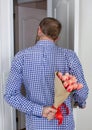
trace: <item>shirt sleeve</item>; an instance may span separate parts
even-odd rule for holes
[[[5,93],[4,97],[7,102],[12,106],[20,111],[30,115],[42,116],[42,112],[43,106],[42,106],[38,104],[36,104],[30,101],[25,97],[21,94],[21,86],[23,82],[23,52],[18,52],[14,58],[12,62],[12,63],[8,79],[6,85]]]
[[[80,108],[84,108],[86,105],[86,100],[88,96],[88,92],[89,90],[86,82],[84,76],[82,66],[80,62],[78,57],[77,56],[75,52],[71,51],[70,51],[68,55],[68,59],[66,60],[68,60],[69,70],[70,74],[74,75],[77,79],[79,83],[81,83],[83,86],[83,88],[79,90],[76,90],[73,92],[74,102],[77,103]]]

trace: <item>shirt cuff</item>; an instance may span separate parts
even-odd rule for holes
[[[79,103],[79,108],[85,108],[86,106],[86,102],[82,102],[84,103]]]
[[[42,117],[43,106],[36,104],[34,104],[33,109],[33,115],[40,117]]]

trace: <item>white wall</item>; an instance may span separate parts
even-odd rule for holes
[[[86,79],[90,90],[89,92],[89,96],[87,102],[87,106],[85,110],[81,110],[79,111],[78,109],[77,122],[77,130],[92,130],[92,56],[91,58],[92,54],[92,0],[81,0],[80,3],[80,19],[79,23],[80,21],[79,36],[79,56],[82,63]]]
[[[11,108],[5,101],[3,97],[4,96],[5,84],[6,79],[9,71],[11,60],[13,56],[13,7],[12,9],[13,5],[13,1],[11,0],[5,1],[7,0],[0,0],[0,130],[14,130],[16,129],[16,125],[14,121],[13,123],[13,116],[15,113],[14,114],[14,109]]]

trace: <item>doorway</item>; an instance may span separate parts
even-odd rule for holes
[[[34,45],[36,40],[36,34],[39,23],[43,18],[47,16],[47,0],[40,0],[28,2],[25,1],[25,2],[18,2],[18,0],[14,1],[14,54],[15,54],[19,51]],[[16,130],[25,130],[25,117],[24,113],[20,112],[17,109],[16,112]],[[23,84],[21,88],[21,93],[25,96],[26,94]]]
[[[59,1],[53,0],[53,5],[52,2],[52,0],[48,1],[50,0],[31,0],[31,2],[24,2],[20,3],[16,2],[21,0],[14,0],[14,52],[15,54],[20,50],[27,48],[34,45],[35,43],[37,27],[38,27],[40,21],[49,14],[49,9],[50,9],[52,13],[52,15],[50,12],[50,16],[57,18],[62,24],[63,27],[60,35],[60,39],[58,43],[58,45],[64,48],[66,48],[74,50],[78,50],[78,30],[79,26],[78,21],[80,19],[75,19],[79,17],[78,12],[78,8],[79,7],[75,8],[76,6],[74,5],[79,5],[79,4],[72,0],[66,1],[68,0],[57,0]],[[25,127],[25,121],[24,114],[19,112],[20,111],[16,111],[16,117],[17,130],[23,130]],[[22,85],[22,92],[25,96],[25,92]],[[52,3],[46,4],[49,2],[47,1],[51,2]],[[22,0],[25,1],[27,0]],[[47,7],[49,8],[48,10]]]
[[[5,129],[12,130],[17,130],[15,124],[15,110],[11,107],[5,103],[4,105],[2,102],[3,102],[2,91],[4,91],[5,87],[4,89],[3,83],[5,83],[7,76],[9,72],[10,64],[11,66],[11,61],[13,57],[14,52],[13,49],[14,42],[13,41],[13,18],[12,16],[13,10],[12,6],[15,10],[15,5],[17,5],[17,0],[12,1],[12,0],[7,1],[5,0],[1,0],[0,3],[0,19],[1,17],[0,24],[0,43],[1,41],[0,48],[3,51],[0,51],[1,62],[2,61],[4,61],[4,64],[2,65],[8,65],[4,67],[3,68],[5,69],[1,69],[1,91],[2,89],[1,93],[0,98],[1,96],[1,104],[0,108],[1,112],[0,118],[1,116],[0,126],[1,130],[7,130]],[[70,7],[68,8],[72,9],[71,6],[70,6],[65,6],[70,4],[68,3],[72,0],[56,0],[48,0],[46,1],[50,2],[48,7],[50,7],[51,8],[47,11],[50,17],[51,16],[58,18],[61,18],[61,15],[60,15],[62,11],[61,4],[63,3],[64,6],[62,6],[66,8],[64,9],[67,10],[67,7]],[[80,19],[79,14],[79,10],[80,4],[79,0],[74,0],[74,33],[74,50],[78,55],[79,47],[79,21]],[[14,12],[14,20],[16,16]],[[66,16],[67,14],[67,12],[69,11],[66,11]],[[18,0],[21,1],[25,1],[23,0]],[[13,5],[13,3],[15,3],[14,6]],[[77,114],[75,114],[76,116],[77,118]],[[65,28],[67,28],[66,25]],[[24,0],[27,1],[29,0]],[[15,33],[15,28],[14,31]],[[53,1],[53,5],[52,3]],[[49,11],[50,9],[50,13]],[[60,13],[58,13],[59,11]],[[69,14],[68,16],[70,16]],[[64,23],[66,23],[65,21]]]

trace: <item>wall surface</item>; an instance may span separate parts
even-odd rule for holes
[[[16,125],[13,121],[14,113],[15,115],[14,109],[11,108],[5,101],[3,97],[4,96],[5,84],[9,70],[12,57],[13,57],[13,16],[12,18],[13,14],[13,7],[12,9],[13,5],[12,0],[7,0],[9,1],[4,0],[0,0],[0,130],[14,130],[16,129]]]
[[[92,57],[91,59],[92,53],[92,0],[81,0],[80,3],[80,19],[79,23],[80,21],[79,36],[79,57],[83,66],[85,77],[88,84],[89,90],[89,95],[87,101],[87,106],[85,110],[78,110],[77,119],[77,130],[92,130]]]

